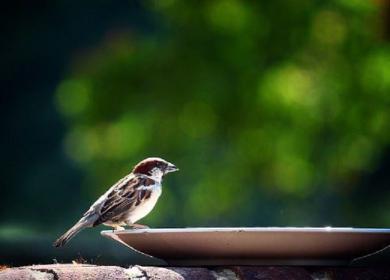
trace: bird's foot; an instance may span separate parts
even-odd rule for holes
[[[125,228],[121,226],[115,226],[113,227],[113,231],[116,230],[117,231],[121,230],[125,230]]]
[[[133,224],[129,226],[133,229],[149,229],[149,227],[145,225],[137,224]]]

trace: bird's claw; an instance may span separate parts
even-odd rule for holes
[[[117,226],[113,228],[113,231],[125,230],[125,228],[120,226]]]
[[[131,227],[133,229],[148,229],[151,228],[145,225],[137,224],[132,224]]]

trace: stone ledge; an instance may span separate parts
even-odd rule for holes
[[[312,267],[242,266],[206,268],[196,267],[165,267],[133,266],[126,268],[115,266],[100,266],[81,264],[55,264],[51,265],[37,265],[4,269],[0,271],[0,280],[17,279],[62,280],[85,279],[126,279],[149,280],[157,279],[178,280],[193,280],[197,279],[216,280],[249,280],[253,279],[264,280],[280,279],[284,280],[304,280],[359,279],[390,279],[390,268],[376,268],[330,267]]]

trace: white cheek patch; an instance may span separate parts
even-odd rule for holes
[[[164,175],[162,171],[158,168],[157,167],[153,168],[151,172],[151,176],[150,177],[154,180],[159,183],[161,183],[162,177]]]

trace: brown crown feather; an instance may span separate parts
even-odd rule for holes
[[[153,168],[157,167],[160,168],[164,162],[162,160],[158,159],[150,158],[151,159],[146,159],[142,161],[135,166],[132,171],[132,173],[135,173],[149,175]]]

